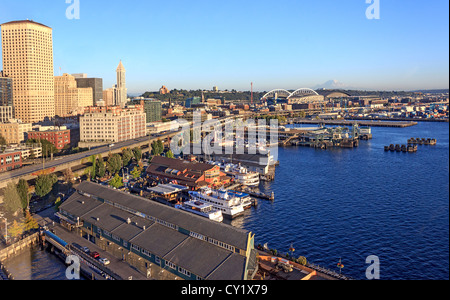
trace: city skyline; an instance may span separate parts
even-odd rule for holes
[[[0,23],[30,19],[53,28],[54,75],[85,73],[90,77],[103,78],[104,88],[116,83],[115,68],[120,59],[126,68],[128,94],[136,95],[149,91],[157,91],[163,84],[170,89],[211,89],[214,85],[222,89],[250,90],[250,83],[254,82],[254,91],[266,91],[276,88],[293,89],[301,87],[315,88],[333,80],[338,88],[354,88],[370,90],[399,90],[444,89],[449,87],[448,1],[423,2],[410,0],[407,5],[380,0],[380,20],[369,20],[365,14],[369,6],[364,0],[340,3],[333,1],[283,1],[275,3],[270,1],[213,3],[205,1],[190,1],[141,2],[130,5],[117,1],[80,1],[80,19],[67,19],[66,11],[69,6],[65,1],[20,1],[1,1]],[[45,11],[41,10],[44,2],[48,4]]]

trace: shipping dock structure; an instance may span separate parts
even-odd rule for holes
[[[371,127],[365,126],[361,127],[357,124],[355,122],[351,128],[345,127],[332,127],[328,128],[323,126],[311,129],[305,129],[301,130],[297,129],[291,130],[286,129],[284,133],[280,135],[280,146],[303,146],[321,149],[326,149],[335,147],[344,148],[354,148],[359,146],[359,141],[372,139]]]

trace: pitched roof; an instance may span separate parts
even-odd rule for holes
[[[78,186],[77,190],[100,198],[112,202],[139,212],[146,215],[152,216],[178,226],[215,239],[236,247],[243,249],[247,249],[247,237],[250,232],[246,230],[234,227],[223,223],[219,223],[197,215],[177,209],[171,207],[151,200],[97,184],[85,181]],[[72,200],[74,196],[76,200],[80,201],[79,197],[84,197],[75,192],[70,201],[66,201],[62,206],[73,211],[80,205],[75,205]],[[101,202],[94,201],[100,206]],[[95,210],[94,204],[89,204],[87,200],[87,204],[92,205]],[[86,213],[84,210],[82,213]]]
[[[152,165],[163,166],[172,169],[178,170],[182,172],[187,169],[191,171],[197,171],[202,173],[206,171],[210,170],[216,167],[216,166],[209,164],[196,162],[192,162],[184,160],[168,158],[166,157],[156,156],[154,156],[150,163],[150,167]]]
[[[190,236],[189,231],[235,246],[243,250],[247,250],[249,231],[214,221],[140,197],[89,182],[82,182],[76,189],[83,194],[76,192],[61,205],[60,209],[73,216],[95,225],[125,240],[181,267],[205,279],[226,280],[243,280],[246,268],[246,257],[232,251],[227,250],[209,242]],[[164,226],[160,221],[180,226],[180,230]],[[159,220],[149,220],[147,216],[155,217]]]
[[[121,60],[118,66],[116,71],[119,72],[124,72],[126,71],[122,63],[122,62]]]

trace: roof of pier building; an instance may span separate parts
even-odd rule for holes
[[[143,198],[90,182],[83,182],[77,187],[77,191],[60,206],[60,211],[63,215],[68,216],[75,220],[78,218],[82,221],[97,227],[152,254],[183,268],[204,279],[224,279],[239,280],[244,279],[246,268],[246,263],[252,250],[247,248],[253,247],[250,241],[253,237],[251,232],[214,221]],[[220,247],[216,242],[225,243],[227,247]],[[198,239],[199,235],[204,239]]]

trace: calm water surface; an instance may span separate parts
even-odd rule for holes
[[[10,273],[13,275],[15,280],[66,280],[65,274],[66,270],[66,267],[62,260],[55,255],[47,251],[43,251],[38,247],[33,247],[25,250],[15,257],[10,259],[5,262],[5,265]]]

